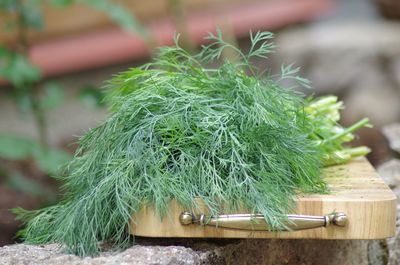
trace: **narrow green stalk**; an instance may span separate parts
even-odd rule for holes
[[[41,147],[43,151],[47,151],[49,147],[48,144],[47,123],[46,116],[45,118],[45,113],[41,107],[40,108],[40,104],[38,101],[34,92],[30,93],[29,94],[29,99],[31,103],[32,108],[32,112],[38,132],[39,142]]]
[[[369,119],[367,118],[365,118],[361,120],[354,124],[348,128],[347,128],[342,132],[337,134],[326,140],[327,142],[332,141],[333,141],[342,137],[359,129],[363,127],[369,126]]]
[[[40,146],[44,151],[48,151],[48,142],[47,127],[45,115],[44,110],[40,107],[40,103],[38,99],[36,94],[40,88],[40,84],[25,83],[23,88],[19,88],[28,94],[29,99],[31,108],[38,134]],[[17,15],[17,32],[18,40],[17,51],[25,56],[29,56],[29,43],[27,37],[27,26],[23,16],[24,8],[24,4],[22,0],[17,0],[17,7],[16,11]]]
[[[335,104],[337,103],[337,97],[335,96],[327,96],[323,97],[318,99],[319,100],[314,101],[308,105],[305,109],[307,112],[311,113],[316,111],[320,111],[321,109],[325,109],[326,107],[330,107]]]
[[[365,146],[359,146],[361,147],[357,147],[346,149],[345,150],[346,152],[353,157],[365,156],[366,155],[369,153],[370,153],[371,149]]]

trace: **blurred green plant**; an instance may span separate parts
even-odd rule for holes
[[[105,95],[99,89],[99,88],[89,85],[88,85],[81,88],[77,96],[80,101],[90,108],[94,109],[104,107],[105,105],[104,97]]]
[[[59,167],[71,158],[69,154],[58,148],[51,147],[48,142],[48,126],[47,113],[52,110],[61,106],[64,101],[64,90],[58,83],[44,81],[41,71],[37,66],[33,65],[28,56],[30,45],[27,32],[34,31],[40,31],[44,29],[45,25],[42,9],[44,4],[51,5],[60,8],[66,7],[74,3],[85,4],[105,13],[120,26],[127,30],[136,32],[150,44],[152,39],[148,32],[133,15],[120,6],[107,0],[0,0],[0,14],[6,14],[5,18],[8,18],[3,25],[3,30],[15,32],[16,41],[8,45],[0,44],[0,77],[8,81],[11,86],[10,94],[19,110],[26,117],[28,113],[32,115],[37,129],[38,139],[33,139],[4,134],[0,134],[0,158],[13,161],[32,159],[40,170],[50,175],[57,174]],[[40,189],[27,178],[6,170],[9,174],[8,182],[12,188],[26,190],[26,186],[31,186],[33,193],[40,193]],[[92,88],[84,87],[79,94],[79,98],[90,105],[96,107],[101,107],[101,93]]]
[[[56,197],[55,193],[50,189],[46,187],[39,182],[28,177],[15,170],[14,170],[0,166],[0,180],[3,186],[7,188],[33,196],[44,202],[49,201],[55,201]]]

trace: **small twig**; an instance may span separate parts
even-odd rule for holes
[[[39,81],[33,84],[29,84],[25,82],[22,86],[22,88],[28,96],[31,106],[36,126],[38,130],[39,141],[41,146],[43,150],[48,150],[47,131],[45,115],[43,110],[40,106],[38,95],[41,87]],[[23,54],[25,56],[29,56],[29,43],[27,37],[27,29],[23,14],[23,4],[21,0],[17,0],[17,45],[16,52]]]

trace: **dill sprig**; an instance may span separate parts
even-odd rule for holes
[[[63,184],[64,199],[56,205],[34,211],[14,210],[27,226],[20,233],[27,243],[39,244],[54,242],[64,245],[73,253],[82,256],[97,254],[103,242],[113,242],[118,249],[127,246],[130,238],[127,232],[131,216],[140,210],[143,205],[152,205],[162,219],[167,213],[169,202],[173,199],[185,207],[196,208],[198,198],[202,199],[213,215],[245,207],[251,212],[263,214],[267,222],[274,228],[282,227],[287,213],[294,209],[294,197],[297,192],[326,192],[327,188],[320,176],[321,167],[327,162],[344,162],[352,158],[349,150],[345,157],[337,155],[345,150],[342,144],[350,139],[353,128],[347,131],[338,125],[338,111],[341,105],[336,98],[308,99],[290,89],[282,89],[280,82],[267,75],[257,73],[257,69],[250,63],[253,57],[266,58],[273,48],[271,33],[261,32],[251,35],[251,47],[249,53],[245,54],[234,46],[224,41],[221,33],[207,37],[211,41],[198,55],[192,56],[177,44],[173,47],[163,47],[154,61],[140,68],[133,68],[114,77],[107,84],[109,91],[107,99],[111,107],[112,114],[105,122],[90,131],[79,140],[79,147],[74,158],[67,167],[66,174],[59,177]],[[226,60],[216,69],[206,68],[202,65],[221,58],[223,49],[234,49],[241,62],[233,63]],[[282,79],[291,78],[307,88],[310,82],[296,75],[298,71],[290,66],[282,68]]]

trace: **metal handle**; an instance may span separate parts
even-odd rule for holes
[[[346,214],[341,212],[329,214],[324,216],[296,215],[288,215],[283,227],[275,230],[266,223],[264,216],[260,214],[233,214],[213,216],[209,216],[202,214],[198,219],[195,214],[188,212],[182,212],[179,217],[179,220],[182,225],[186,225],[198,223],[200,225],[206,225],[225,228],[241,230],[262,231],[285,231],[302,230],[322,227],[326,227],[330,225],[335,225],[343,228],[347,223],[347,218]]]

